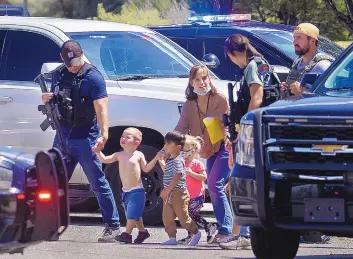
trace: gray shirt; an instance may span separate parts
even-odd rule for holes
[[[261,86],[263,86],[263,76],[259,73],[258,68],[258,66],[255,60],[251,60],[247,66],[244,70],[244,78],[246,81],[249,87],[250,87],[251,84],[258,84]]]
[[[179,155],[178,157],[172,158],[167,159],[164,171],[163,183],[164,187],[170,186],[169,185],[174,177],[177,173],[181,174],[181,177],[179,183],[173,188],[176,189],[180,189],[184,190],[186,187],[186,179],[185,166],[185,162],[182,156]]]

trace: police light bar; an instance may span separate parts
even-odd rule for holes
[[[191,22],[224,22],[243,21],[250,21],[251,19],[251,14],[233,14],[229,15],[215,15],[197,16],[193,16],[188,18],[188,21]]]

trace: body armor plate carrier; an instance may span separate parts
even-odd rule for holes
[[[76,75],[69,77],[67,75],[68,71],[66,67],[62,66],[58,68],[60,74],[59,78],[54,86],[54,94],[57,98],[58,108],[61,115],[60,123],[61,123],[67,126],[76,127],[82,127],[91,125],[95,118],[96,118],[96,114],[94,109],[93,102],[90,96],[81,96],[80,89],[82,82],[87,74],[90,70],[96,68],[90,64],[85,63],[78,73]]]

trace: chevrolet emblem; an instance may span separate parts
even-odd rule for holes
[[[316,144],[318,145],[314,145],[310,148],[313,150],[319,150],[323,151],[320,153],[323,155],[336,155],[336,151],[343,151],[347,149],[348,147],[348,145],[330,145]]]

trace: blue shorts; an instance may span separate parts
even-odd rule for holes
[[[132,190],[128,192],[123,192],[122,198],[123,198],[124,207],[125,211],[126,219],[139,220],[142,216],[143,210],[144,212],[145,202],[145,192],[143,188],[139,188],[139,189]]]

